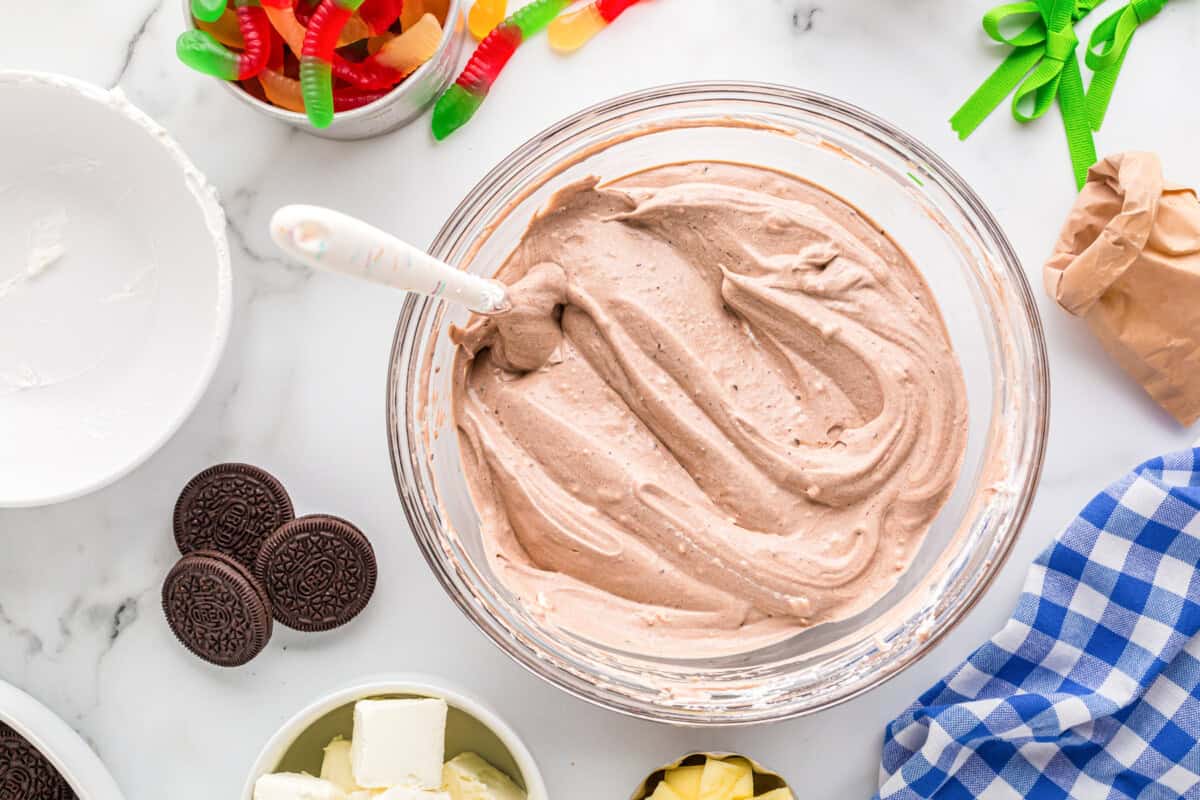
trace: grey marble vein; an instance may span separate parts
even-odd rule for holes
[[[67,648],[73,637],[73,630],[70,622],[77,614],[83,599],[77,596],[70,603],[64,611],[57,617],[57,623],[59,634],[59,641],[54,650],[55,655],[61,655]]]
[[[110,87],[117,87],[121,82],[131,65],[139,45],[145,36],[150,25],[160,11],[162,7],[161,2],[155,4],[143,17],[138,27],[126,45],[124,55],[115,79],[111,82]]]
[[[254,274],[244,301],[247,306],[264,296],[283,295],[302,290],[312,279],[313,271],[283,257],[277,253],[264,251],[253,244],[248,232],[241,221],[242,214],[233,213],[231,209],[232,203],[227,203],[227,238],[232,248],[257,266],[279,268],[268,275],[261,271]],[[246,205],[244,216],[249,216],[249,209],[253,201],[253,192],[236,191],[232,199]]]
[[[120,637],[136,623],[140,615],[140,603],[142,598],[155,587],[151,586],[136,593],[127,595],[114,605],[106,603],[94,605],[88,609],[88,619],[103,632],[104,640],[96,659],[97,671],[119,641]],[[101,689],[97,684],[97,697]]]
[[[0,629],[5,629],[15,638],[25,641],[25,658],[30,658],[44,651],[44,643],[41,637],[31,629],[17,622],[9,616],[3,605],[0,605]]]
[[[238,219],[233,214],[229,214],[226,221],[227,227],[227,237],[232,245],[251,261],[260,265],[274,265],[290,272],[300,273],[308,271],[276,254],[269,254],[261,251],[251,244],[246,231]]]
[[[804,6],[797,6],[793,11],[791,21],[793,29],[799,33],[806,33],[814,30],[815,22],[817,15],[823,12],[822,8],[816,5],[806,5]]]
[[[139,598],[135,596],[128,596],[121,601],[111,615],[108,637],[110,646],[116,642],[120,635],[136,622],[139,616]]]

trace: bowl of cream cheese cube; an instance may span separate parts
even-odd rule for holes
[[[363,679],[318,699],[287,721],[263,748],[246,781],[241,800],[548,800],[543,777],[528,748],[505,722],[478,700],[439,681],[426,677],[401,676]]]

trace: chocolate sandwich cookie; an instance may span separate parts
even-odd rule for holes
[[[270,600],[260,583],[235,559],[214,551],[198,551],[182,558],[171,570],[164,583],[162,597],[163,609],[172,631],[182,644],[195,655],[218,666],[235,667],[249,662],[265,648],[272,631],[272,616]]]
[[[363,610],[373,593],[377,578],[377,566],[372,546],[360,530],[345,520],[328,515],[313,515],[298,518],[284,525],[265,542],[255,565],[255,574],[267,591],[277,620],[288,627],[307,632],[325,631],[345,624]]]
[[[0,797],[4,800],[76,800],[77,796],[68,783],[44,755],[31,744],[4,723],[0,723]]]
[[[191,479],[183,490],[176,504],[173,519],[175,538],[181,553],[185,555],[200,550],[213,550],[229,555],[248,568],[252,568],[262,544],[276,529],[294,518],[293,504],[282,484],[274,476],[259,468],[248,464],[226,463],[208,468]]]

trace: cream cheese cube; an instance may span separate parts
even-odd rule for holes
[[[260,776],[256,781],[254,791],[254,800],[346,800],[346,795],[339,787],[332,783],[306,774],[296,773],[278,773]]]
[[[396,786],[381,794],[375,796],[375,800],[451,800],[450,796],[442,791],[435,791],[403,786]]]
[[[445,790],[449,792],[450,800],[526,800],[526,794],[505,774],[474,753],[463,753],[446,763],[442,775]]]
[[[333,783],[348,794],[356,793],[361,788],[356,782],[353,775],[351,760],[351,742],[339,736],[331,741],[324,750],[324,755],[320,775],[322,779]]]
[[[365,788],[389,788],[397,786],[436,789],[441,788],[448,706],[442,699],[388,699],[384,700],[363,700],[355,703],[351,756],[353,777],[358,785]]]

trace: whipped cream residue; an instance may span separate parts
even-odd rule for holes
[[[0,281],[0,299],[4,298],[19,286],[36,279],[66,254],[67,247],[62,233],[67,222],[67,212],[61,209],[35,219],[29,235],[29,246],[23,269],[10,277]]]
[[[64,195],[64,206],[39,213],[31,224],[24,256],[2,265],[9,268],[0,270],[0,302],[17,303],[39,328],[19,341],[8,341],[0,351],[0,395],[60,385],[93,372],[130,342],[128,334],[136,324],[125,311],[118,331],[108,331],[107,343],[89,339],[89,346],[76,348],[75,356],[69,356],[62,345],[50,342],[37,331],[53,328],[53,318],[89,305],[96,310],[117,304],[138,305],[138,315],[144,314],[157,291],[159,266],[153,232],[129,231],[131,239],[139,239],[137,252],[131,253],[126,280],[113,286],[97,286],[95,281],[71,285],[70,311],[50,305],[46,314],[32,316],[30,303],[46,306],[47,293],[68,292],[65,282],[54,283],[60,270],[87,269],[87,259],[98,257],[89,249],[90,235],[103,224],[78,197]],[[229,319],[231,271],[228,248],[224,233],[225,217],[215,191],[164,128],[130,103],[120,88],[107,90],[62,76],[0,70],[0,84],[35,87],[45,85],[70,89],[95,102],[113,108],[151,135],[179,166],[186,189],[195,198],[217,250],[220,283],[216,294],[217,318]],[[31,193],[40,198],[45,186],[80,187],[79,181],[102,174],[109,164],[89,154],[67,153],[0,187],[4,203],[21,210],[28,206]],[[223,346],[227,328],[216,331],[213,346],[218,352]],[[81,242],[70,242],[68,234],[74,228],[81,230]],[[25,292],[43,292],[39,299]],[[65,205],[78,206],[73,214]]]

